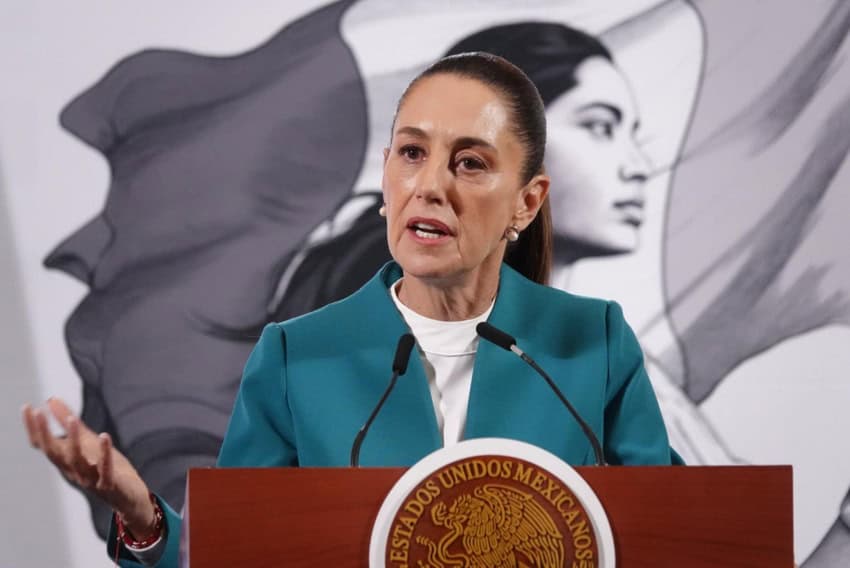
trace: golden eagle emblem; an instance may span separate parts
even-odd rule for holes
[[[448,530],[437,542],[423,536],[415,537],[418,543],[428,548],[428,564],[418,563],[420,568],[517,568],[521,567],[562,568],[565,556],[563,538],[549,514],[536,502],[531,494],[522,492],[508,486],[496,484],[486,484],[476,487],[472,493],[459,496],[448,508],[443,502],[436,502],[431,510],[432,523]],[[456,545],[459,538],[461,546]]]

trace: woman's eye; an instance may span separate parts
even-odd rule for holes
[[[418,147],[409,145],[402,147],[399,151],[400,155],[409,160],[415,161],[421,158],[423,154],[422,149]]]
[[[614,134],[614,124],[608,121],[594,120],[582,123],[582,127],[586,129],[591,135],[597,138],[612,139]]]
[[[465,157],[460,159],[459,159],[457,163],[459,168],[466,170],[481,170],[485,169],[484,163],[480,160],[475,158],[469,157]]]

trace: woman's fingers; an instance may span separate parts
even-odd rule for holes
[[[97,434],[88,428],[81,420],[61,399],[53,397],[47,400],[47,404],[50,411],[59,423],[63,425],[72,444],[72,449],[77,453],[82,452],[82,455],[90,462],[95,458],[98,452],[96,438],[97,440]]]
[[[30,404],[25,404],[22,408],[22,417],[25,427],[30,445],[34,448],[38,448],[37,429],[33,414],[34,410]]]
[[[41,449],[52,462],[57,465],[61,465],[61,461],[62,454],[58,447],[57,441],[50,432],[46,415],[40,409],[36,409],[32,412],[35,424],[36,440],[36,446]]]
[[[96,489],[100,491],[105,491],[112,490],[114,485],[114,474],[112,454],[112,446],[111,437],[106,433],[101,433],[98,437],[100,455],[97,461],[98,479]]]
[[[52,463],[71,481],[85,487],[93,486],[97,481],[97,468],[87,459],[84,436],[92,434],[79,420],[60,399],[51,399],[48,403],[51,412],[65,428],[67,436],[57,437],[50,432],[47,413],[42,409],[35,409],[26,404],[23,410],[24,422],[31,445],[41,450]]]
[[[47,417],[44,411],[38,408],[33,408],[27,404],[24,409],[24,415],[25,423],[30,441],[33,446],[41,450],[50,457],[50,453],[55,454],[57,449],[55,442],[59,441],[50,432]]]
[[[29,404],[22,406],[22,417],[30,444],[41,451],[69,481],[87,490],[91,490],[127,519],[141,527],[148,527],[153,507],[149,498],[149,489],[130,463],[114,448],[110,434],[97,434],[83,424],[79,417],[60,399],[53,398],[47,401],[47,409],[34,408]],[[52,434],[48,422],[49,414],[53,415],[65,429],[66,435],[57,437]]]
[[[47,405],[50,411],[60,424],[65,425],[67,421],[70,417],[76,417],[74,413],[61,398],[52,397],[47,400]]]
[[[69,453],[71,463],[79,463],[82,459],[82,451],[80,439],[80,431],[79,422],[72,417],[68,417],[64,422],[70,452]]]

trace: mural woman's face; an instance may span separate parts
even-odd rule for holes
[[[632,252],[637,246],[644,213],[643,189],[649,174],[649,163],[634,139],[639,123],[634,95],[621,72],[603,57],[591,57],[576,68],[577,85],[550,103],[547,108],[548,136],[546,168],[552,182],[550,194],[555,237],[556,258],[577,259],[581,257]]]

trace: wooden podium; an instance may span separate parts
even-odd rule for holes
[[[225,469],[194,469],[189,472],[184,533],[186,558],[191,568],[250,567],[367,567],[371,528],[386,494],[405,471],[401,468],[323,468]],[[736,466],[730,467],[584,467],[575,468],[597,494],[609,518],[614,535],[618,568],[675,567],[691,568],[744,567],[793,567],[792,475],[791,466]]]

